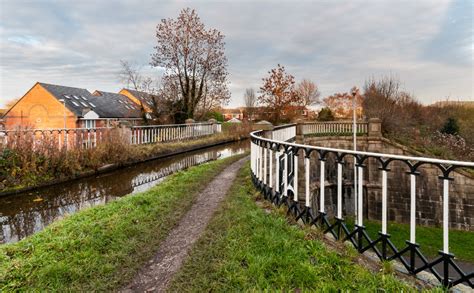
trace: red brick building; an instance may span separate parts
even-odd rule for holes
[[[127,121],[133,124],[141,123],[143,119],[143,115],[139,106],[124,95],[97,91],[92,94],[85,89],[56,85],[37,82],[32,88],[9,109],[5,113],[3,118],[6,129],[14,129],[19,127],[40,129],[63,128],[88,128],[103,127],[109,125],[111,121]]]

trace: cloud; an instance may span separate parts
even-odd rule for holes
[[[175,18],[183,7],[195,7],[205,25],[219,29],[226,35],[226,53],[228,58],[232,97],[231,106],[242,104],[242,96],[246,87],[257,89],[269,69],[281,63],[298,79],[309,78],[318,83],[323,95],[349,90],[353,85],[361,86],[367,78],[390,73],[399,77],[407,90],[414,93],[421,101],[428,102],[444,97],[472,99],[472,28],[468,24],[472,19],[472,9],[458,4],[444,1],[341,1],[335,3],[324,1],[194,1],[47,1],[10,1],[1,2],[0,47],[0,105],[9,99],[23,95],[36,81],[40,81],[116,92],[122,86],[118,78],[119,60],[124,59],[142,63],[149,74],[158,75],[157,70],[147,69],[155,41],[154,32],[157,23],[163,18]],[[464,5],[473,5],[465,0]]]

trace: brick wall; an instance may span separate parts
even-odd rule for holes
[[[64,128],[64,105],[51,95],[51,94],[38,84],[28,91],[25,95],[7,114],[4,118],[6,129],[14,129],[19,126],[44,129],[49,128]],[[77,119],[73,113],[66,109],[66,128],[75,128]]]

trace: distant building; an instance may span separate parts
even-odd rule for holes
[[[222,110],[222,114],[224,117],[224,119],[225,121],[230,120],[234,118],[241,120],[245,119],[244,118],[244,113],[243,108],[225,108],[223,109]]]
[[[92,94],[85,89],[56,85],[37,82],[33,87],[6,112],[3,118],[6,129],[14,129],[18,127],[29,127],[37,129],[62,128],[87,128],[104,127],[110,125],[110,121],[128,121],[132,124],[139,124],[143,119],[143,115],[140,107],[125,96],[116,94],[97,91]]]

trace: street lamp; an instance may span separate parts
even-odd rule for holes
[[[59,99],[60,102],[63,103],[64,107],[63,108],[63,113],[64,127],[63,132],[64,130],[63,136],[64,134],[64,145],[66,148],[67,150],[67,141],[66,120],[66,103],[65,99]]]
[[[352,90],[353,102],[353,150],[357,152],[357,148],[356,127],[356,97],[358,92],[358,88],[354,87]],[[355,203],[354,207],[355,211],[355,221],[358,225],[357,219],[358,208],[357,204],[358,204],[357,183],[357,177],[358,179],[357,173],[356,158],[354,155],[354,197]],[[363,195],[358,195],[361,196]]]

